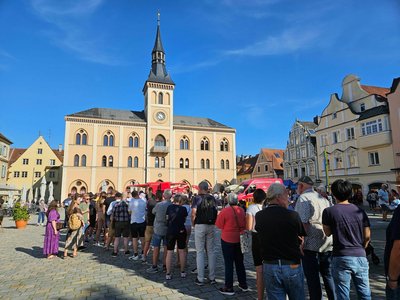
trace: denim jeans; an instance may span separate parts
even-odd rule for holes
[[[333,257],[332,262],[332,272],[334,280],[336,287],[336,294],[337,300],[345,300],[350,299],[350,282],[352,278],[352,280],[357,292],[358,298],[364,300],[371,299],[371,293],[369,283],[369,265],[368,261],[365,257],[361,257],[343,256],[341,257]]]
[[[233,266],[235,262],[235,265],[238,281],[241,287],[247,287],[246,274],[244,264],[244,258],[240,247],[240,243],[228,243],[221,239],[221,246],[224,259],[225,267],[225,287],[229,289],[233,288]]]
[[[264,279],[267,295],[268,300],[286,300],[286,294],[290,300],[305,300],[304,283],[304,276],[303,269],[301,265],[294,267],[290,265],[283,265],[263,264]]]
[[[400,286],[397,288],[393,290],[386,286],[386,300],[399,300],[400,298]]]
[[[200,282],[204,282],[205,254],[205,249],[207,249],[208,262],[209,274],[209,279],[214,281],[215,277],[215,267],[216,263],[215,246],[215,225],[200,224],[196,224],[194,229],[195,233],[196,262],[197,264],[197,277]]]
[[[332,275],[331,267],[332,255],[331,251],[321,253],[316,251],[304,250],[304,256],[302,260],[303,264],[304,275],[305,275],[307,282],[310,300],[322,300],[322,291],[320,279],[320,274],[321,274],[324,284],[327,296],[329,300],[336,300],[335,293],[335,287]]]
[[[39,212],[38,215],[38,221],[39,225],[40,223],[44,223],[45,221],[45,212]]]

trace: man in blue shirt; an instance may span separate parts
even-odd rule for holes
[[[383,221],[387,221],[387,216],[390,209],[389,208],[389,194],[387,190],[388,188],[387,184],[382,184],[381,187],[382,188],[378,190],[378,197],[379,201],[378,202],[382,210],[382,217]]]

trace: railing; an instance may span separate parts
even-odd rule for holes
[[[150,150],[151,153],[169,153],[169,148],[166,146],[153,146]]]

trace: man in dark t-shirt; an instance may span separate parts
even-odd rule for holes
[[[400,299],[400,289],[399,285],[400,279],[400,206],[398,206],[394,212],[392,219],[387,228],[386,235],[386,243],[384,256],[385,268],[385,273],[387,277],[386,295],[386,299],[392,300],[393,299]]]
[[[268,207],[258,212],[255,217],[256,221],[255,230],[257,231],[263,260],[264,278],[268,299],[285,299],[286,295],[291,299],[305,299],[304,286],[304,276],[301,264],[301,247],[303,238],[306,234],[301,220],[297,212],[288,210],[288,193],[284,185],[277,183],[273,183],[268,189],[266,198],[269,203]]]
[[[365,251],[370,239],[370,225],[369,220],[365,212],[360,208],[348,201],[352,194],[352,183],[339,179],[334,182],[331,187],[332,192],[337,202],[337,204],[324,210],[322,217],[323,229],[327,237],[333,235],[332,270],[333,277],[336,287],[335,292],[337,299],[350,299],[350,283],[352,277],[360,299],[371,299],[371,293],[369,283],[369,266]]]

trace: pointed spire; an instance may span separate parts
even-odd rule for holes
[[[165,62],[165,52],[162,43],[161,39],[160,26],[160,13],[158,10],[157,17],[157,30],[155,42],[152,52],[152,65],[150,73],[147,81],[155,82],[164,83],[174,84],[168,73],[166,69]]]
[[[160,27],[160,13],[158,10],[157,17],[157,31],[155,43],[153,50],[153,52],[160,52],[165,53],[163,48],[161,40]]]

